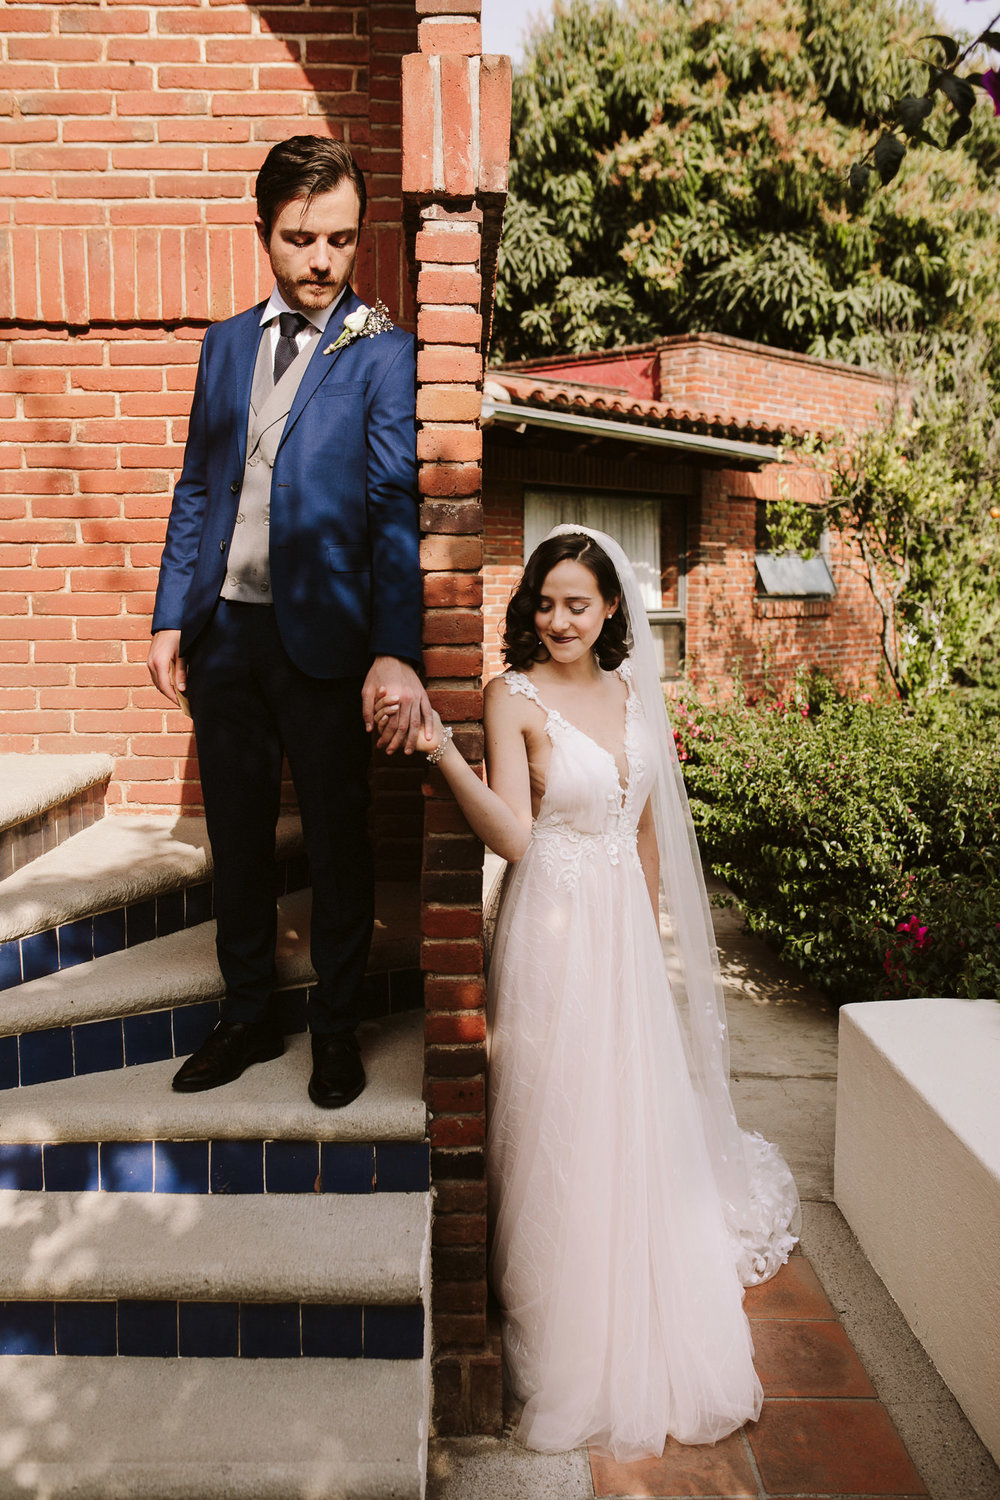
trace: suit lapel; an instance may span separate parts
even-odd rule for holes
[[[234,351],[236,422],[239,463],[242,470],[246,458],[246,444],[251,392],[258,348],[263,331],[260,325],[260,318],[265,304],[261,303],[247,313],[241,325],[236,331],[236,346]]]
[[[329,355],[321,353],[342,333],[345,318],[361,305],[361,301],[349,286],[340,305],[321,336],[300,382],[285,425],[279,447],[284,443],[308,401],[348,345]]]

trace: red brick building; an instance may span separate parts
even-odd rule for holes
[[[815,499],[816,478],[780,458],[782,436],[856,429],[873,422],[893,398],[892,386],[871,372],[715,334],[671,336],[638,348],[512,365],[489,371],[483,422],[487,430],[485,472],[486,674],[499,670],[498,634],[507,598],[528,552],[556,521],[577,519],[616,533],[638,565],[666,679],[676,676],[681,661],[697,684],[729,690],[737,672],[748,689],[785,688],[798,668],[819,669],[846,686],[874,679],[880,670],[880,619],[857,559],[833,536],[824,537],[819,555],[806,563],[775,562],[767,552],[765,501],[786,495]]]
[[[16,0],[4,9],[0,71],[0,168],[6,208],[0,223],[0,680],[0,751],[13,784],[15,759],[99,752],[114,759],[112,779],[81,793],[91,813],[144,814],[169,834],[177,814],[201,810],[190,723],[153,691],[144,665],[159,558],[204,328],[265,296],[272,279],[253,230],[253,180],[271,143],[300,132],[324,133],[347,141],[369,178],[369,206],[356,287],[417,335],[426,659],[431,694],[473,760],[481,753],[481,385],[508,168],[510,61],[481,56],[479,0],[308,0],[270,5],[231,0],[146,0],[42,5]],[[380,875],[422,886],[420,932],[404,933],[425,977],[427,1133],[435,1189],[433,1339],[439,1424],[447,1431],[495,1429],[500,1421],[499,1358],[486,1320],[481,845],[468,832],[440,783],[425,783],[419,766],[377,768]],[[36,915],[0,945],[4,962],[27,1003],[37,950],[61,965],[65,942]],[[12,861],[56,857],[49,844],[82,825],[34,804],[0,842]],[[21,1029],[60,1033],[55,1021],[30,1017]],[[82,912],[74,930],[107,914]]]

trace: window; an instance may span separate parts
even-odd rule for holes
[[[791,599],[796,598],[830,599],[836,594],[836,587],[827,558],[827,534],[823,529],[821,516],[817,516],[813,532],[803,539],[809,551],[793,552],[774,550],[768,523],[768,505],[763,501],[758,503],[756,522],[756,589],[758,597]]]
[[[684,655],[684,528],[685,504],[682,500],[622,493],[560,489],[526,489],[524,500],[524,556],[528,556],[555,525],[576,523],[606,532],[617,540],[630,559],[640,585],[659,660],[661,678],[677,678]]]

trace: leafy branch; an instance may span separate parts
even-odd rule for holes
[[[996,114],[1000,114],[1000,74],[994,68],[960,74],[972,56],[985,47],[1000,52],[1000,32],[994,29],[1000,22],[1000,13],[963,49],[952,36],[932,33],[919,40],[939,46],[943,60],[922,59],[928,69],[927,88],[922,96],[911,93],[892,100],[883,130],[861,160],[852,165],[849,174],[849,199],[852,210],[856,211],[870,188],[874,173],[884,187],[897,176],[909,146],[918,143],[943,151],[953,148],[972,129],[972,112],[980,89],[992,100]],[[928,129],[927,124],[940,97],[953,114],[943,142]]]

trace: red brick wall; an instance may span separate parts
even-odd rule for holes
[[[748,692],[787,691],[798,669],[820,669],[838,684],[853,687],[874,682],[881,670],[880,619],[856,557],[834,537],[829,558],[838,593],[830,600],[770,600],[757,597],[754,566],[757,501],[779,498],[777,471],[769,467],[758,474],[704,471],[701,498],[689,536],[687,627],[687,672],[699,689],[715,688],[728,695],[738,672]],[[807,499],[812,485],[803,475],[800,484],[785,471],[785,486]]]
[[[5,440],[0,458],[0,686],[4,688],[0,751],[110,751],[118,762],[109,797],[134,810],[166,809],[200,800],[187,720],[154,693],[143,666],[160,547],[182,447],[200,340],[207,323],[252,304],[271,283],[253,231],[252,179],[272,142],[296,133],[325,133],[347,140],[369,174],[369,216],[357,281],[362,295],[379,294],[399,319],[412,327],[412,301],[401,227],[400,59],[416,45],[414,5],[337,0],[269,7],[184,0],[177,4],[55,5],[9,4],[4,11],[0,143],[6,213],[0,220],[0,435]]]
[[[658,386],[652,394],[676,410],[688,410],[729,421],[794,431],[859,430],[876,420],[880,406],[887,408],[893,397],[892,386],[876,374],[837,362],[818,359],[717,334],[689,334],[665,338],[659,343]]]

